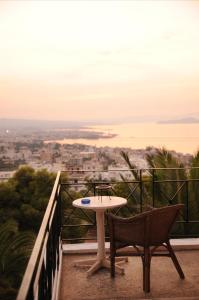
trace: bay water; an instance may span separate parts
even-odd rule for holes
[[[63,144],[66,143],[70,144],[77,143],[100,147],[108,146],[111,147],[125,147],[135,149],[143,149],[148,146],[161,147],[165,147],[169,150],[174,150],[178,152],[185,153],[195,154],[199,148],[199,123],[185,124],[170,124],[148,123],[125,123],[127,124],[107,125],[101,125],[89,127],[90,128],[85,130],[95,131],[99,131],[103,132],[107,135],[112,134],[116,134],[116,136],[111,138],[87,139],[71,139],[57,140],[56,142]]]

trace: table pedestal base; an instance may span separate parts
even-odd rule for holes
[[[90,267],[88,271],[87,272],[87,276],[89,276],[98,271],[99,269],[104,268],[110,269],[110,260],[106,259],[101,260],[97,259],[94,259],[80,260],[75,263],[74,266],[83,268],[87,268]],[[121,263],[127,262],[128,260],[128,258],[122,258],[116,257],[115,259],[117,263],[115,265],[115,269],[116,273],[120,274],[124,274],[124,268],[118,265]]]

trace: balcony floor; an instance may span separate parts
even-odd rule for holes
[[[185,299],[183,300],[199,299],[199,250],[175,251],[185,275],[185,280],[180,279],[176,271],[170,258],[164,257],[153,257],[151,267],[151,293],[145,294],[142,289],[142,265],[140,257],[131,257],[127,263],[124,263],[125,271],[125,275],[116,275],[115,279],[111,279],[109,271],[106,269],[102,269],[90,277],[86,276],[86,269],[74,267],[74,262],[79,259],[96,257],[94,254],[86,255],[82,254],[74,255],[68,254],[63,256],[60,295],[59,300],[94,300],[101,299],[105,300],[112,299],[122,300],[147,299]]]

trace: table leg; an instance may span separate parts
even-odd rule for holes
[[[105,238],[104,219],[104,211],[102,210],[98,210],[96,211],[97,231],[97,238],[98,246],[97,259],[95,264],[87,271],[87,276],[91,275],[95,272],[101,268],[106,268],[110,269],[110,261],[106,259],[105,246]],[[116,272],[121,273],[119,274],[124,274],[124,269],[119,266],[116,265],[115,268]]]

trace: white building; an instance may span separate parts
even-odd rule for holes
[[[6,181],[11,178],[12,178],[14,174],[16,171],[0,171],[0,182]]]

